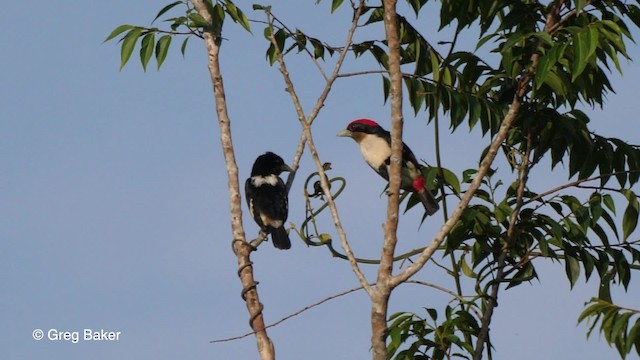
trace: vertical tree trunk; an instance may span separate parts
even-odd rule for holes
[[[373,360],[387,360],[386,342],[388,309],[389,300],[393,287],[389,281],[392,276],[394,255],[396,246],[399,207],[400,173],[402,158],[402,131],[403,125],[402,98],[402,76],[400,64],[400,50],[399,33],[396,10],[397,0],[387,0],[383,1],[384,9],[384,22],[389,51],[388,69],[391,84],[389,93],[391,109],[391,162],[389,178],[389,194],[387,208],[387,218],[384,228],[384,241],[375,289],[371,295],[372,303],[371,316]]]
[[[247,242],[242,223],[242,217],[240,187],[238,176],[238,169],[233,148],[231,132],[230,121],[227,110],[225,91],[219,61],[219,56],[221,41],[221,24],[212,24],[211,28],[207,29],[204,34],[206,47],[208,55],[208,66],[212,81],[215,100],[215,107],[220,130],[220,139],[227,170],[230,201],[231,224],[233,237],[233,248],[238,260],[239,269],[238,273],[243,287],[242,295],[250,315],[249,323],[256,335],[258,351],[262,360],[275,360],[275,348],[266,331],[262,311],[263,307],[260,302],[253,274],[253,267],[250,258],[253,247]],[[192,0],[194,7],[204,19],[211,23],[211,17],[204,2],[200,0]]]

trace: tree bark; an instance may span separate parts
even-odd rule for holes
[[[393,270],[393,261],[397,240],[397,234],[399,207],[400,175],[402,160],[402,141],[403,119],[402,103],[403,99],[402,92],[402,79],[399,31],[396,10],[397,0],[386,0],[383,2],[384,8],[384,23],[387,42],[389,50],[388,69],[391,86],[389,93],[391,109],[391,159],[389,179],[389,193],[387,207],[387,217],[384,229],[384,239],[381,257],[375,289],[371,293],[372,306],[371,311],[372,340],[373,360],[387,360],[386,338],[387,334],[387,325],[389,298],[394,287],[389,283]]]
[[[220,132],[220,139],[227,170],[232,234],[233,234],[233,249],[237,257],[239,269],[238,273],[243,287],[242,295],[250,315],[250,326],[256,335],[258,351],[262,360],[275,360],[275,348],[267,333],[262,313],[263,307],[260,302],[257,287],[257,283],[254,279],[252,263],[249,256],[254,249],[247,241],[242,222],[242,216],[240,186],[238,176],[238,169],[235,157],[231,133],[231,124],[227,109],[224,85],[219,62],[219,57],[221,41],[221,25],[214,24],[204,31],[204,38],[208,56],[208,67],[210,72],[215,100],[215,106]],[[211,24],[211,18],[204,1],[200,0],[192,0],[193,5],[200,15]]]

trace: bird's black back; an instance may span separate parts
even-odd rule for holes
[[[278,176],[276,185],[264,184],[257,186],[254,185],[251,178],[247,179],[245,185],[245,191],[248,205],[252,212],[252,216],[258,225],[266,229],[270,224],[264,224],[262,220],[261,213],[265,216],[274,220],[280,220],[284,223],[287,219],[288,215],[288,203],[286,187],[283,181]]]

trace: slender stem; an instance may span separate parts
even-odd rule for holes
[[[516,203],[510,216],[509,225],[506,236],[506,244],[502,249],[497,262],[497,272],[487,303],[486,308],[481,321],[481,328],[478,337],[474,354],[474,360],[478,360],[482,358],[482,353],[484,348],[484,344],[488,341],[489,332],[489,328],[494,310],[497,305],[498,294],[501,283],[505,278],[507,274],[505,272],[506,258],[516,238],[516,227],[518,223],[518,219],[523,203],[524,195],[530,169],[530,159],[533,146],[533,136],[530,131],[527,135],[527,147],[521,164],[519,167],[519,173],[518,186],[516,192]]]
[[[581,183],[597,180],[606,177],[614,176],[620,174],[624,174],[635,173],[640,172],[640,170],[629,170],[625,171],[621,171],[604,174],[587,178],[580,179],[561,185],[549,190],[539,194],[526,201],[525,205],[562,190],[571,187],[580,187]],[[607,189],[613,191],[621,191],[618,189]],[[602,187],[598,187],[598,189],[603,189]]]

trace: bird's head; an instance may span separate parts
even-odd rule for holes
[[[379,124],[374,121],[369,119],[364,118],[355,120],[348,124],[346,128],[338,133],[337,136],[342,137],[350,137],[357,141],[359,141],[363,137],[368,134],[375,134],[384,131],[384,130]]]
[[[251,176],[259,176],[278,175],[285,171],[291,172],[293,169],[287,165],[281,157],[272,152],[267,152],[264,154],[259,156],[254,163],[251,173]]]

